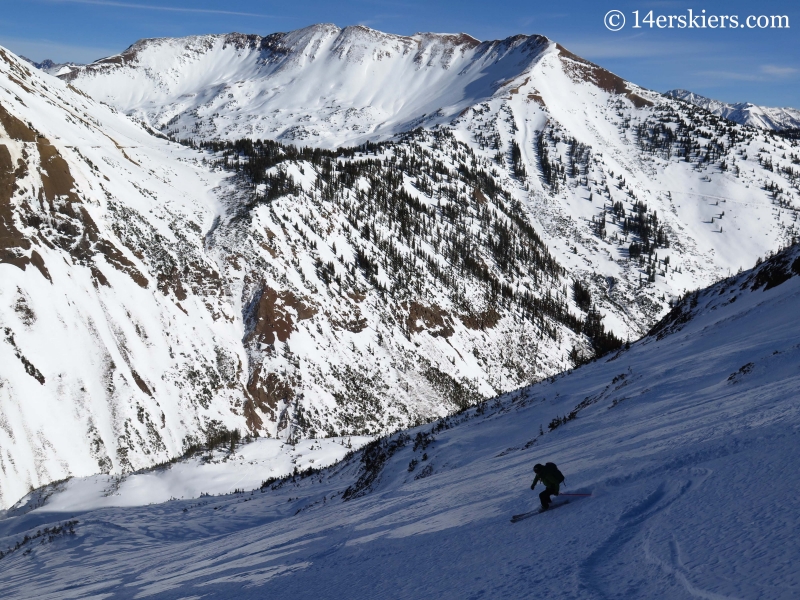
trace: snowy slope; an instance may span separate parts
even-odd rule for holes
[[[498,165],[501,174],[509,173],[513,142],[518,144],[526,173],[523,196],[549,238],[561,244],[558,258],[609,286],[621,273],[609,261],[608,250],[584,241],[589,222],[607,213],[613,202],[644,201],[681,243],[680,253],[690,257],[695,275],[674,290],[660,290],[658,296],[711,283],[717,277],[753,264],[755,257],[790,241],[796,233],[784,214],[765,221],[764,201],[771,202],[770,196],[754,189],[774,184],[786,189],[784,200],[797,201],[797,168],[791,157],[780,159],[788,145],[771,137],[738,132],[733,139],[708,115],[627,82],[540,36],[518,36],[480,43],[466,35],[419,34],[411,37],[394,36],[359,26],[340,29],[331,25],[319,25],[263,37],[237,34],[141,40],[124,52],[66,76],[75,86],[174,137],[199,140],[251,138],[328,148],[378,140],[421,126],[450,125],[461,140],[486,159],[505,155]],[[738,221],[761,221],[731,249],[729,236],[719,236],[708,207],[725,198],[750,208]],[[687,161],[674,147],[664,152],[657,139],[645,150],[638,127],[666,127],[674,134],[691,138],[690,151],[696,160]],[[565,168],[555,183],[546,180],[539,143],[543,136],[550,142],[549,158]],[[786,177],[762,170],[761,152],[792,172]],[[703,156],[710,146],[723,151],[716,159]],[[656,315],[663,311],[664,303],[650,310]],[[574,157],[575,141],[583,147]],[[688,129],[675,128],[681,121]]]
[[[731,104],[708,98],[686,90],[677,89],[668,91],[665,95],[680,99],[700,107],[712,113],[737,123],[762,129],[780,131],[800,128],[800,110],[788,107],[767,107],[746,103],[739,103]]]
[[[29,494],[8,514],[20,514],[47,504],[48,510],[66,511],[115,506],[138,506],[165,502],[169,500],[198,498],[257,488],[266,480],[283,478],[298,472],[327,467],[342,460],[347,454],[369,442],[372,438],[360,436],[343,438],[306,439],[291,446],[277,439],[260,438],[254,441],[247,438],[233,449],[226,447],[198,450],[195,454],[158,467],[120,475],[99,474],[87,477],[72,478],[44,486]]]
[[[489,396],[570,367],[572,351],[591,357],[591,341],[558,313],[588,319],[587,307],[576,306],[571,288],[576,279],[591,290],[593,309],[603,315],[605,325],[623,339],[636,339],[667,311],[671,299],[739,270],[797,235],[797,154],[790,142],[732,126],[700,110],[638,88],[552,45],[518,78],[447,126],[406,134],[394,142],[318,159],[272,145],[269,167],[246,180],[257,192],[243,192],[241,178],[229,194],[230,218],[221,220],[213,239],[228,254],[259,265],[264,287],[232,262],[228,277],[242,286],[242,295],[270,312],[278,297],[262,290],[289,292],[283,304],[295,306],[298,335],[252,337],[248,347],[254,382],[270,372],[273,388],[300,400],[286,412],[303,435],[349,433],[354,422],[376,434],[376,414],[390,427],[414,419],[403,415],[406,395],[415,395],[420,417],[428,399],[443,393],[428,365],[462,388]],[[661,230],[665,238],[637,259],[630,249],[641,241],[630,227],[635,213],[651,224],[650,244]],[[518,248],[538,248],[536,236],[563,271],[534,267]],[[223,162],[241,173],[249,158],[229,147]],[[280,175],[295,184],[292,192],[267,199]],[[497,224],[513,223],[516,216],[532,224],[533,233]],[[300,311],[329,314],[327,323],[300,317]],[[528,309],[531,296],[538,303],[555,302],[554,310]],[[268,416],[275,407],[274,393],[259,404]],[[486,265],[486,278],[469,265]],[[491,292],[507,285],[500,300]],[[296,260],[278,262],[291,254]]]
[[[543,316],[539,321],[552,335],[532,362],[539,340],[532,324],[523,325],[510,313],[500,322],[479,297],[475,316],[460,283],[462,322],[451,323],[461,341],[428,335],[441,315],[429,314],[430,304],[385,305],[372,291],[366,299],[362,272],[347,275],[348,290],[324,291],[314,263],[342,259],[353,269],[352,225],[332,214],[337,229],[328,240],[317,235],[320,251],[307,252],[308,235],[298,229],[307,207],[296,198],[286,198],[286,222],[272,222],[276,207],[258,207],[243,219],[240,201],[249,204],[249,187],[206,165],[207,157],[157,138],[56,80],[35,73],[5,51],[2,64],[3,168],[2,342],[3,366],[0,375],[2,407],[0,503],[8,506],[31,488],[70,476],[99,472],[117,475],[178,456],[189,446],[225,427],[288,437],[381,432],[439,416],[507,388],[556,372],[567,365],[559,331],[576,341],[580,336]],[[313,167],[307,164],[306,190],[313,186]]]
[[[7,506],[33,487],[71,475],[126,471],[166,460],[217,427],[244,428],[241,335],[213,261],[203,251],[203,235],[216,217],[220,202],[211,191],[225,177],[187,163],[194,153],[153,137],[126,118],[94,102],[58,80],[32,71],[25,63],[0,48],[0,386],[0,504]]]
[[[794,598],[799,594],[797,518],[800,513],[797,446],[800,422],[796,391],[800,385],[800,329],[794,314],[800,301],[800,249],[795,246],[747,272],[689,296],[647,337],[618,354],[449,418],[378,441],[336,466],[304,478],[289,479],[252,492],[140,507],[58,510],[58,493],[34,511],[19,505],[0,521],[0,545],[10,549],[1,560],[0,581],[7,598],[64,598],[112,594],[118,598],[149,597],[259,598],[274,594],[302,597],[405,598],[528,597],[533,594],[557,598],[663,597],[674,598]],[[554,460],[566,475],[564,492],[593,494],[513,525],[509,516],[536,508],[537,498],[529,489],[532,463]]]
[[[406,38],[358,26],[341,29],[332,25],[317,25],[299,30],[262,37],[237,34],[142,40],[123,52],[64,77],[89,94],[177,138],[199,140],[260,138],[325,148],[386,139],[419,126],[445,126],[478,157],[491,160],[506,185],[522,187],[518,196],[558,261],[601,295],[640,276],[620,266],[631,239],[604,222],[620,223],[621,214],[611,214],[614,203],[623,202],[628,216],[634,202],[646,203],[648,218],[656,215],[677,252],[659,251],[660,266],[648,270],[671,273],[666,284],[642,294],[620,292],[611,304],[625,304],[605,321],[619,335],[637,337],[664,312],[668,298],[754,264],[755,258],[796,237],[796,211],[773,210],[776,199],[781,208],[798,205],[798,159],[789,142],[741,129],[729,134],[726,124],[703,112],[644,89],[578,57],[543,36],[518,36],[480,43],[466,35],[419,34]],[[513,163],[514,144],[519,147],[521,172]],[[459,162],[453,154],[442,157],[457,170]],[[675,254],[687,261],[675,270]],[[668,253],[674,269],[663,268]],[[722,217],[730,226],[725,235]]]

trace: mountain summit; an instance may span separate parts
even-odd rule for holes
[[[395,36],[357,25],[341,29],[328,23],[266,36],[231,34],[141,40],[122,53],[70,71],[60,76],[88,94],[173,135],[208,139],[267,138],[330,147],[383,139],[412,128],[446,123],[469,107],[489,99],[528,72],[545,54],[554,53],[576,58],[543,36],[516,35],[499,41],[480,42],[466,34],[419,33],[413,36]],[[602,76],[598,83],[627,93],[626,85],[619,78]]]
[[[446,123],[466,108],[491,97],[506,81],[525,71],[551,44],[542,36],[516,36],[502,41],[482,43],[466,34],[418,34],[408,37],[383,33],[360,25],[341,28],[330,24],[320,24],[287,33],[277,33],[265,36],[234,34],[141,40],[120,54],[73,70],[61,78],[94,97],[173,135],[199,137],[207,139],[266,138],[330,147],[386,138],[416,126]]]

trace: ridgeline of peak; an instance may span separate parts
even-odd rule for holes
[[[113,56],[126,56],[132,58],[140,51],[147,48],[164,44],[174,44],[189,47],[202,43],[213,44],[220,41],[237,49],[274,49],[274,42],[281,41],[284,47],[289,48],[293,51],[301,51],[319,40],[335,38],[342,42],[366,41],[384,43],[404,42],[412,45],[425,41],[443,43],[458,46],[474,47],[480,45],[481,41],[466,33],[451,33],[419,32],[409,36],[383,32],[363,25],[353,25],[342,28],[330,23],[320,23],[287,32],[275,32],[265,36],[235,32],[220,34],[205,34],[180,37],[143,38],[137,41],[119,55]],[[518,35],[507,39],[535,37],[531,36]],[[107,57],[92,64],[100,63],[114,57]],[[212,49],[214,45],[208,45],[208,50]]]
[[[69,62],[65,63],[57,63],[50,59],[45,59],[40,62],[38,62],[23,56],[19,58],[28,63],[37,69],[54,76],[59,76],[64,75],[72,71],[75,67],[82,66],[76,63]]]
[[[665,95],[674,98],[693,104],[711,113],[739,124],[778,132],[800,129],[800,109],[788,107],[767,107],[754,104],[750,102],[728,103],[706,97],[684,89],[674,89],[665,92]]]
[[[340,28],[332,24],[319,24],[296,30],[261,36],[236,33],[139,40],[123,52],[71,70],[61,77],[81,90],[166,133],[182,137],[196,137],[204,139],[269,138],[326,147],[385,139],[418,126],[447,123],[467,108],[494,96],[504,85],[525,74],[546,52],[556,51],[553,42],[540,35],[516,35],[502,40],[480,41],[464,33],[419,33],[409,36],[390,34],[359,25]]]

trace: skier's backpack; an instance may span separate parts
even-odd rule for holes
[[[565,478],[558,468],[555,463],[549,462],[545,463],[545,467],[551,474],[555,476],[559,484],[563,483],[565,480]]]

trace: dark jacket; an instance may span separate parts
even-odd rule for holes
[[[533,489],[539,481],[547,488],[552,491],[557,495],[559,491],[560,484],[557,473],[553,472],[545,466],[536,476],[532,482],[531,489]]]

